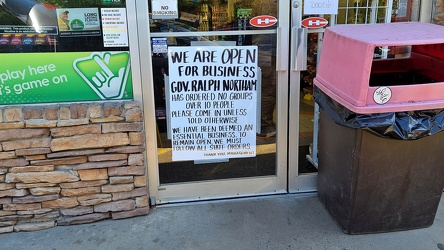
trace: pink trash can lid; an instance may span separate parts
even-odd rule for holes
[[[399,23],[340,25],[329,27],[325,30],[320,60],[314,84],[331,97],[352,111],[359,113],[376,113],[444,108],[444,82],[436,82],[429,84],[380,87],[370,87],[369,83],[375,48],[383,46],[396,46],[440,44],[444,43],[444,27],[435,24],[415,22],[401,22]],[[384,97],[384,102],[378,99]]]

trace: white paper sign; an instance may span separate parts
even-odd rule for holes
[[[117,47],[128,46],[128,36],[127,27],[126,8],[102,8],[101,10],[103,34],[104,47]]]
[[[305,15],[316,14],[338,14],[338,0],[305,0],[304,3],[304,13]]]
[[[244,46],[240,47],[232,46],[191,46],[189,47],[169,47],[169,87],[170,93],[167,93],[167,100],[170,104],[170,113],[168,117],[171,121],[172,153],[172,161],[183,160],[204,160],[230,158],[254,157],[256,153],[256,105],[258,80],[257,75],[258,46]]]
[[[179,14],[178,7],[178,1],[176,0],[152,0],[152,19],[178,19],[178,12]]]

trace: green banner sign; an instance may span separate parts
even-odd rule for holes
[[[10,104],[43,103],[75,101],[89,101],[119,99],[133,99],[133,93],[129,52],[120,52],[91,52],[57,53],[9,53],[1,55],[3,62],[0,66],[0,105]]]

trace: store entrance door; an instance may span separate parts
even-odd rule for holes
[[[325,4],[312,4],[316,1],[305,1],[293,0],[291,8],[291,54],[289,71],[290,83],[289,110],[288,163],[289,167],[288,180],[288,192],[293,193],[315,191],[317,184],[318,152],[317,141],[318,130],[319,108],[313,100],[313,79],[316,75],[316,70],[322,48],[323,33],[326,27],[334,25],[353,24],[385,23],[391,21],[393,0],[363,0],[337,0],[337,6],[328,6],[336,1],[324,1]]]
[[[212,0],[190,1],[171,1],[169,6],[157,5],[161,1],[151,0],[148,4],[145,0],[137,3],[150,10],[149,33],[150,48],[141,48],[141,55],[151,55],[150,67],[153,81],[143,88],[152,94],[152,106],[148,105],[147,109],[153,108],[153,120],[147,122],[156,127],[157,148],[148,148],[151,201],[157,204],[174,202],[283,193],[287,192],[287,170],[288,58],[289,16],[288,9],[290,5],[289,1],[251,0],[247,1],[235,0],[218,1]],[[177,16],[161,16],[165,14],[177,13]]]
[[[139,29],[141,43],[151,46],[140,46],[142,77],[148,141],[156,141],[157,147],[147,147],[151,199],[152,203],[160,204],[175,202],[272,194],[316,191],[316,159],[316,106],[312,100],[310,78],[314,76],[324,28],[309,30],[301,27],[302,19],[308,17],[302,15],[303,1],[229,0],[170,1],[168,6],[164,6],[157,0],[137,0],[138,22],[143,22],[142,11],[150,12],[149,18],[145,13],[147,27]],[[366,1],[367,6],[353,5],[353,0],[339,1],[339,15],[318,16],[326,19],[331,23],[346,23],[354,16],[357,20],[365,13],[364,23],[379,21],[379,13],[389,13],[390,7],[378,5],[378,1]]]

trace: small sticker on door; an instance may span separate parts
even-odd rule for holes
[[[249,21],[250,25],[251,25],[255,27],[269,27],[275,25],[277,22],[278,21],[276,17],[268,15],[263,15],[254,17]]]
[[[392,93],[391,89],[388,87],[379,87],[379,88],[375,90],[373,97],[375,103],[382,105],[386,103],[391,99]]]

